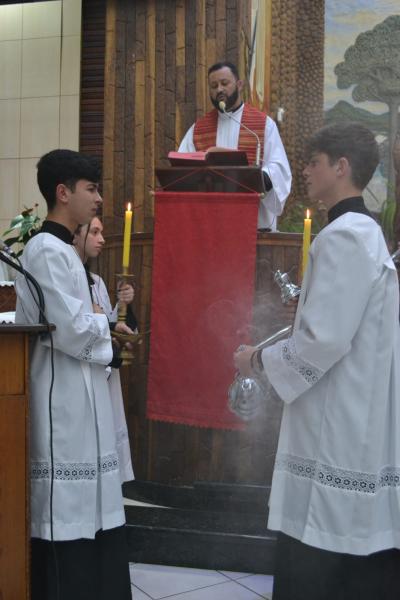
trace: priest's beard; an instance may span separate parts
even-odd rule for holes
[[[219,108],[219,103],[221,100],[225,102],[225,110],[228,111],[234,106],[237,101],[239,97],[239,91],[236,85],[235,91],[229,96],[225,96],[224,94],[219,93],[215,99],[210,96],[210,99],[215,108],[217,108],[220,112],[224,112]]]

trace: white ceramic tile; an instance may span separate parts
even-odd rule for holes
[[[21,101],[18,99],[10,99],[6,100],[0,100],[0,158],[19,158],[19,144],[20,122],[20,109]]]
[[[271,595],[273,587],[273,576],[265,575],[251,575],[241,579],[237,582],[264,597],[268,597]]]
[[[36,2],[23,5],[22,35],[24,39],[44,37],[57,36],[61,36],[61,0],[56,1],[44,2]]]
[[[80,88],[80,67],[81,45],[81,38],[78,36],[68,36],[63,38],[62,43],[61,83],[61,95],[74,94],[79,94]]]
[[[67,148],[73,150],[79,150],[79,95],[73,96],[61,96],[60,101],[60,148]]]
[[[21,100],[21,132],[20,155],[23,158],[29,158],[39,156],[51,150],[59,147],[59,97],[50,97],[48,98],[30,98]]]
[[[54,38],[44,38],[23,40],[22,45],[22,87],[21,96],[24,98],[59,95],[60,85],[60,53],[61,39],[52,37]]]
[[[132,586],[132,599],[135,600],[152,600],[150,596],[149,596],[143,592],[138,588],[134,586]]]
[[[19,212],[19,159],[0,159],[0,217],[9,221]]]
[[[247,577],[251,574],[243,572],[223,571],[218,571],[220,572],[230,579],[235,580],[237,580],[243,577]]]
[[[260,596],[244,587],[233,581],[227,581],[229,582],[219,584],[209,587],[203,588],[172,596],[166,596],[170,600],[260,600]]]
[[[37,184],[37,171],[36,167],[39,157],[38,158],[22,159],[20,160],[19,199],[19,209],[22,210],[25,208],[32,208],[35,204],[39,204],[39,213],[42,217],[47,211],[45,202],[41,194]]]
[[[82,0],[64,0],[62,6],[63,36],[72,35],[81,35],[81,22],[82,4]]]
[[[127,498],[123,498],[123,502],[125,506],[141,506],[153,508],[163,508],[167,510],[171,510],[171,507],[167,507],[165,506],[152,504],[135,500],[134,500]]]
[[[15,98],[19,98],[21,90],[21,41],[0,41],[0,99]]]
[[[7,5],[9,6],[4,5],[0,6],[0,40],[17,40],[22,38],[22,4]]]
[[[156,600],[169,596],[213,585],[228,581],[225,576],[215,571],[158,565],[135,564],[131,569],[131,579],[133,584]]]

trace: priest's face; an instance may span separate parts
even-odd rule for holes
[[[82,226],[74,236],[74,244],[84,264],[89,259],[98,257],[104,247],[105,241],[103,235],[103,225],[98,217],[94,217],[89,225]]]
[[[336,192],[338,177],[338,170],[337,163],[331,163],[328,154],[322,153],[315,153],[311,156],[309,161],[303,172],[310,200],[317,201],[321,201],[329,209],[332,204],[336,199]]]
[[[227,111],[236,109],[242,103],[241,94],[243,83],[241,80],[237,80],[229,67],[224,67],[216,71],[211,72],[208,79],[210,98],[213,105],[219,110],[219,102],[224,100]]]
[[[83,179],[77,181],[73,189],[66,188],[66,201],[68,205],[68,211],[70,218],[77,224],[88,224],[95,216],[98,212],[102,204],[102,199],[99,193],[99,188],[98,183],[93,182]]]

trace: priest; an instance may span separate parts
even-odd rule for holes
[[[277,227],[277,216],[282,213],[291,185],[291,172],[285,151],[275,122],[265,114],[242,100],[242,94],[244,82],[240,79],[237,67],[229,62],[219,62],[208,68],[208,82],[210,98],[214,109],[195,122],[186,133],[179,147],[179,152],[214,151],[229,149],[237,149],[246,151],[249,164],[253,164],[256,158],[257,146],[257,139],[248,129],[256,133],[260,141],[261,161],[266,192],[260,203],[257,228],[274,231]]]
[[[265,374],[284,403],[283,415],[271,490],[268,528],[278,531],[277,559],[274,584],[274,600],[303,600],[398,599],[400,586],[400,446],[398,442],[400,427],[400,342],[398,317],[399,295],[397,274],[380,228],[365,206],[362,195],[379,162],[378,146],[372,133],[360,124],[345,123],[330,125],[315,133],[308,144],[308,162],[304,174],[311,201],[323,201],[328,211],[329,224],[317,235],[311,246],[293,330],[291,337],[261,351],[248,347],[235,354],[234,362],[243,375]]]
[[[32,571],[32,600],[61,599],[131,600],[131,591],[122,494],[113,416],[106,371],[106,366],[116,364],[107,316],[94,311],[83,264],[72,243],[74,232],[79,224],[89,223],[103,202],[99,194],[100,169],[97,161],[70,150],[54,150],[41,158],[37,166],[38,185],[48,207],[48,215],[40,231],[27,243],[22,259],[24,268],[36,278],[43,291],[46,321],[55,325],[55,331],[37,339],[32,351],[30,377],[31,403],[30,427]],[[20,275],[16,282],[17,299],[16,322],[31,324],[39,322],[40,316],[32,289]]]

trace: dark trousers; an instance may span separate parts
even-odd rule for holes
[[[82,539],[70,541],[58,541],[53,543],[33,537],[31,543],[32,556],[31,565],[32,600],[80,600],[132,600],[126,534],[125,526],[97,532],[95,539]]]
[[[400,600],[400,550],[394,549],[387,550],[366,556],[358,556],[321,550],[304,544],[279,532],[277,543],[275,572],[274,577],[273,600]]]

